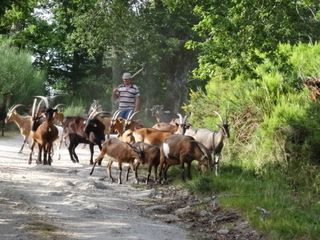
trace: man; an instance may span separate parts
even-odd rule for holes
[[[127,118],[130,111],[140,111],[140,104],[141,106],[139,88],[134,84],[133,83],[132,75],[129,73],[124,73],[122,77],[123,81],[123,84],[120,84],[117,88],[113,89],[113,97],[118,100],[119,105],[118,108],[121,112],[118,117]]]

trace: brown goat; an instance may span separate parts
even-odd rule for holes
[[[135,159],[139,159],[138,162],[140,159],[140,155],[138,151],[128,143],[125,143],[116,138],[106,140],[102,145],[102,148],[98,156],[95,161],[91,171],[90,174],[91,176],[93,172],[97,162],[102,161],[102,160],[106,154],[114,160],[109,160],[107,167],[109,171],[109,176],[113,183],[115,181],[113,180],[111,172],[111,168],[113,161],[117,161],[118,163],[119,170],[118,181],[119,184],[122,184],[122,178],[121,180],[122,172],[122,165],[123,163],[127,163],[129,164],[127,172],[126,179],[128,182],[129,173],[131,168],[134,171],[135,175],[135,179],[138,184],[138,178],[137,167],[134,166],[134,163]]]
[[[168,123],[162,122],[158,122],[160,123],[157,123],[153,126],[151,127],[158,130],[163,131],[171,132],[172,134],[176,132],[178,130],[178,126],[180,125]]]
[[[35,145],[37,142],[39,149],[37,164],[42,162],[41,158],[43,150],[43,165],[49,164],[50,166],[52,161],[51,152],[53,143],[58,137],[58,131],[57,127],[53,123],[53,114],[58,110],[50,108],[47,100],[45,97],[41,97],[45,103],[47,107],[45,111],[45,119],[39,126],[35,126],[38,124],[37,119],[36,113],[34,111],[36,100],[34,101],[34,105],[32,113],[33,120],[33,124],[31,134],[32,134],[33,142],[31,147],[31,151],[29,159],[29,164],[31,164],[33,151]]]
[[[144,142],[149,144],[154,145],[160,146],[165,138],[166,138],[172,135],[172,133],[171,132],[161,131],[151,128],[142,128],[133,131],[132,134],[135,140],[135,142]]]
[[[8,111],[5,121],[6,124],[12,122],[14,122],[18,127],[23,138],[23,143],[19,151],[19,153],[21,153],[24,147],[25,144],[29,139],[31,142],[30,133],[32,125],[32,117],[30,116],[22,116],[15,110],[19,107],[24,105],[20,104],[15,104],[17,105],[13,105]]]
[[[121,136],[122,135],[124,131],[123,132],[124,119],[122,118],[115,118],[117,119],[112,119],[111,122],[110,127],[110,131],[109,129],[110,134],[118,134],[118,136]]]
[[[176,165],[180,164],[182,171],[182,179],[185,180],[185,169],[184,164],[187,163],[187,177],[191,180],[191,163],[193,160],[197,160],[199,164],[199,167],[203,167],[205,169],[210,169],[211,161],[211,156],[209,152],[204,145],[199,142],[195,141],[193,137],[182,135],[175,134],[167,138],[166,138],[160,148],[160,169],[159,178],[161,183],[162,179],[167,180],[167,174],[168,168],[172,165]]]
[[[151,174],[152,168],[154,168],[154,181],[157,181],[157,172],[160,161],[160,149],[159,147],[154,145],[150,145],[146,143],[140,142],[138,142],[133,144],[133,146],[137,148],[141,154],[140,159],[140,160],[142,160],[137,162],[136,167],[137,169],[141,161],[143,165],[146,164],[148,165],[148,173],[146,181],[146,184],[148,184]]]

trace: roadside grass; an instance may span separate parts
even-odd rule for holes
[[[185,182],[184,186],[192,192],[199,195],[217,195],[222,208],[234,208],[239,210],[257,230],[263,232],[267,239],[319,239],[320,233],[320,201],[319,196],[307,188],[296,190],[292,190],[281,175],[281,173],[273,172],[272,176],[258,176],[252,171],[245,171],[239,168],[231,167],[223,167],[219,176],[215,176],[214,173],[200,173],[193,171],[193,179]],[[175,183],[181,183],[181,177],[176,168],[169,173],[176,176]],[[262,212],[266,210],[266,215]]]

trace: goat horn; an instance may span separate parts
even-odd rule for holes
[[[96,109],[93,109],[95,110],[91,110],[93,111],[89,114],[88,119],[89,121],[89,119],[93,119],[95,114],[97,113]]]
[[[104,111],[95,111],[93,112],[89,115],[88,119],[93,119],[99,115],[102,114],[108,114],[108,116],[112,115],[108,112]]]
[[[130,120],[131,118],[131,116],[133,112],[133,110],[130,110],[128,114],[127,119]]]
[[[33,103],[32,110],[32,115],[31,115],[33,119],[35,116],[35,112],[36,108],[35,110],[36,106],[37,99],[35,98]]]
[[[17,105],[13,105],[8,111],[8,112],[12,112],[17,108],[21,106],[25,106],[22,104],[15,104]]]
[[[181,114],[179,113],[175,114],[179,116],[180,125],[181,124],[183,124],[183,118]]]
[[[221,116],[218,112],[214,111],[212,111],[216,114],[217,114],[220,119],[222,124],[224,123],[224,122]]]
[[[49,108],[49,102],[47,97],[41,96],[36,96],[34,97],[39,98],[43,100],[46,106],[46,108]]]
[[[112,118],[112,120],[114,120],[118,117],[121,112],[120,110],[116,110],[113,115]]]
[[[186,115],[185,116],[183,120],[183,123],[186,123],[187,118],[190,116],[190,113]]]
[[[61,106],[64,106],[66,104],[58,104],[54,106],[54,109],[56,109]]]
[[[37,114],[38,116],[39,112],[42,102],[45,102],[43,101],[45,100],[41,99],[38,104],[36,109],[35,114]]]
[[[131,119],[138,113],[140,112],[138,111],[134,112],[133,112],[130,117],[128,117],[129,120],[133,120]]]

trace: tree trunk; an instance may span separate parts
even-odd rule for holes
[[[181,106],[187,101],[189,92],[188,91],[188,83],[189,73],[190,75],[196,61],[195,55],[185,50],[180,50],[180,53],[175,56],[172,60],[170,64],[170,75],[167,84],[168,88],[167,94],[166,109],[170,109],[174,113],[181,112]]]
[[[112,54],[112,89],[113,89],[123,82],[121,80],[121,70],[122,72],[121,66],[120,55],[118,50],[113,47],[111,51],[112,51],[111,56]],[[118,106],[118,102],[114,99],[113,98],[111,93],[112,110],[114,111]]]

